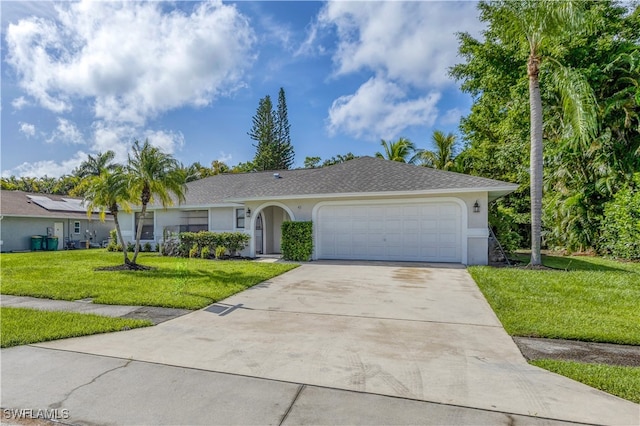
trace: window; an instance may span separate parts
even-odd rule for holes
[[[240,208],[242,209],[236,209],[236,228],[240,229],[245,227],[245,212],[244,208]]]
[[[80,234],[81,230],[81,226],[79,221],[75,221],[74,224],[74,234]]]
[[[182,214],[181,221],[182,223],[179,227],[179,232],[191,232],[208,231],[208,210],[195,210],[193,211],[184,211]]]
[[[154,240],[154,212],[147,212],[143,221],[142,229],[141,240]],[[137,226],[139,221],[140,213],[135,213],[135,223],[136,225],[135,232],[137,232]]]

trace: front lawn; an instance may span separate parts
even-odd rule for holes
[[[93,303],[155,306],[194,309],[199,309],[294,268],[295,264],[259,263],[247,261],[217,261],[197,259],[185,259],[160,256],[156,253],[141,253],[138,259],[139,263],[156,268],[148,271],[95,271],[94,268],[121,264],[123,260],[122,253],[112,253],[102,249],[90,250],[60,251],[6,254],[0,254],[1,270],[1,293],[5,294],[65,300],[93,299]]]
[[[67,312],[56,312],[18,308],[2,307],[0,311],[0,348],[15,346],[72,337],[125,330],[152,325],[150,321],[144,320],[113,318],[91,314],[86,314]]]
[[[628,400],[640,404],[640,367],[634,367],[614,366],[598,364],[587,364],[568,361],[552,360],[537,360],[530,362],[532,364],[583,383]]]
[[[640,263],[626,263],[591,257],[564,257],[544,256],[543,264],[558,270],[528,270],[517,268],[470,267],[469,271],[509,334],[517,336],[559,338],[575,340],[640,345]]]

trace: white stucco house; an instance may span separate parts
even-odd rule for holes
[[[488,263],[488,203],[517,189],[518,185],[490,179],[443,171],[370,157],[361,157],[341,164],[320,168],[219,175],[188,183],[185,203],[164,209],[157,205],[149,206],[149,213],[143,228],[143,242],[160,243],[164,231],[242,231],[252,237],[243,255],[252,256],[280,253],[281,225],[284,221],[312,221],[314,237],[313,259],[332,259],[449,262],[470,265]],[[135,213],[126,214],[120,213],[123,238],[134,241]]]

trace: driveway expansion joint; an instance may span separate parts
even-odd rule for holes
[[[283,416],[278,426],[282,426],[286,420],[290,413],[293,407],[297,401],[300,395],[306,386],[306,385],[303,384],[299,386],[297,391],[289,406]]]

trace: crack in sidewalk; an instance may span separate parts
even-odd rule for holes
[[[53,409],[61,408],[64,403],[68,400],[70,396],[78,390],[82,388],[90,385],[94,383],[99,379],[104,376],[116,370],[125,368],[129,366],[134,360],[132,359],[128,359],[125,364],[110,369],[103,372],[96,376],[88,382],[80,385],[76,387],[71,390],[65,395],[63,399],[58,402],[53,403],[48,406]]]

